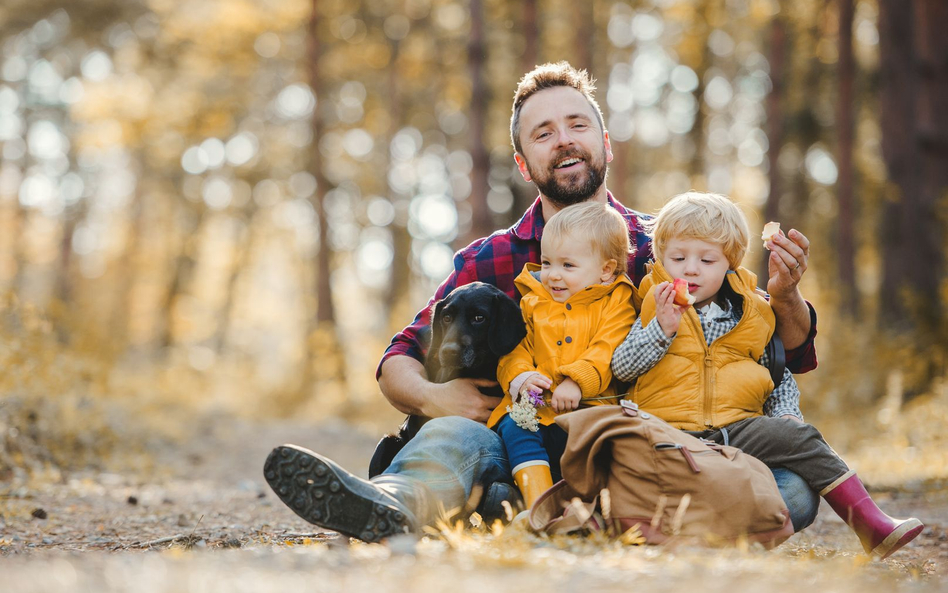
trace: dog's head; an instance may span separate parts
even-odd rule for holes
[[[431,322],[431,343],[426,361],[429,379],[435,382],[444,382],[460,377],[475,377],[495,379],[498,359],[513,350],[526,334],[525,326],[518,305],[501,290],[492,285],[479,282],[474,282],[457,288],[435,304]]]

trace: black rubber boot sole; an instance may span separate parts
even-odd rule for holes
[[[403,511],[389,504],[373,500],[369,495],[362,493],[366,488],[362,481],[329,460],[310,451],[290,445],[276,447],[269,455],[264,466],[264,477],[278,497],[294,512],[308,522],[368,542],[377,542],[387,537],[411,531],[410,519]]]

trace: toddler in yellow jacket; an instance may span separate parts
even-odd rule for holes
[[[802,477],[855,530],[866,552],[884,559],[917,536],[924,526],[917,519],[895,520],[885,514],[874,504],[856,474],[838,457],[816,428],[803,422],[796,404],[799,394],[792,376],[786,373],[780,388],[785,395],[790,388],[795,401],[789,413],[774,417],[762,415],[775,386],[768,370],[760,363],[765,348],[775,332],[775,318],[768,302],[756,292],[756,276],[740,266],[748,245],[748,228],[742,212],[728,198],[714,194],[690,192],[672,198],[648,224],[656,262],[640,286],[641,312],[626,340],[617,348],[611,365],[617,378],[635,383],[630,396],[643,409],[698,437],[739,448],[773,468],[787,468]],[[672,280],[685,280],[694,304],[681,306],[676,300]]]
[[[575,410],[581,404],[616,403],[610,363],[614,349],[625,337],[635,319],[634,289],[626,273],[630,244],[627,224],[618,212],[606,204],[592,202],[570,206],[553,215],[543,228],[540,265],[528,263],[515,282],[522,296],[520,303],[528,334],[514,351],[500,359],[497,378],[506,395],[488,421],[488,426],[496,429],[505,445],[514,477],[528,509],[540,494],[552,485],[553,473],[559,474],[559,459],[565,447],[566,433],[554,423],[556,414]]]

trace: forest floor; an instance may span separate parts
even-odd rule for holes
[[[877,500],[893,516],[918,516],[928,527],[914,543],[885,562],[868,561],[847,527],[824,505],[815,524],[770,553],[758,548],[717,550],[683,546],[667,548],[622,545],[616,541],[575,538],[544,540],[512,528],[498,534],[447,531],[421,539],[370,545],[348,540],[304,522],[278,501],[263,480],[261,466],[271,447],[292,441],[329,455],[362,476],[377,437],[340,422],[316,427],[288,422],[257,423],[228,417],[202,418],[184,442],[168,442],[149,453],[154,462],[133,471],[84,470],[58,474],[54,480],[33,479],[17,487],[0,484],[0,591],[20,592],[127,591],[292,591],[295,586],[315,591],[425,592],[450,590],[454,593],[490,590],[629,591],[636,588],[654,591],[833,591],[837,592],[948,591],[948,487],[916,486],[877,492]]]

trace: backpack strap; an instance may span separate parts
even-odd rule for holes
[[[765,348],[769,359],[769,366],[770,374],[774,384],[774,390],[781,384],[785,373],[786,365],[786,355],[785,348],[782,341],[775,332],[772,338]]]

